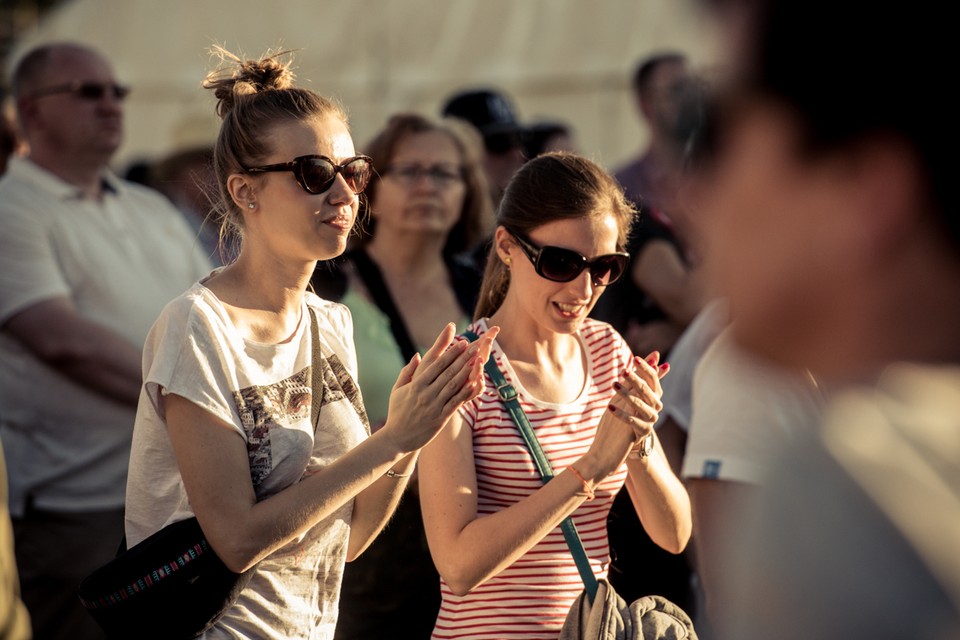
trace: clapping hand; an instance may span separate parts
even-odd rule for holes
[[[635,356],[631,366],[614,384],[615,392],[606,411],[599,424],[596,437],[588,455],[592,455],[602,469],[608,474],[621,465],[632,448],[641,444],[644,438],[650,435],[662,409],[660,380],[669,370],[669,365],[659,363],[659,352],[653,352],[645,360]]]
[[[401,451],[411,452],[423,447],[438,434],[448,420],[463,403],[477,397],[483,388],[483,366],[490,354],[493,340],[499,332],[499,327],[492,327],[480,338],[472,343],[456,336],[455,324],[450,323],[443,329],[435,342],[421,358],[417,353],[401,371],[391,393],[386,423],[383,427],[397,443]]]

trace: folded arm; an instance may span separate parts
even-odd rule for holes
[[[39,359],[76,383],[102,395],[129,406],[136,406],[141,388],[141,350],[112,329],[81,315],[72,301],[66,297],[56,297],[32,305],[12,316],[3,326],[3,330],[21,343]]]

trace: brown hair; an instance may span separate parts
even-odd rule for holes
[[[567,152],[554,152],[541,155],[525,163],[512,178],[504,193],[497,216],[497,225],[525,235],[546,223],[564,219],[591,218],[612,215],[616,218],[618,229],[618,250],[624,250],[636,209],[624,196],[622,188],[608,172],[595,163],[581,156]],[[499,258],[494,244],[489,253],[474,318],[490,317],[502,304],[510,285],[510,272]]]
[[[482,240],[493,217],[493,206],[486,178],[481,164],[483,151],[482,139],[476,130],[452,118],[438,121],[414,113],[401,113],[391,117],[384,128],[366,145],[364,152],[372,158],[375,167],[387,167],[401,142],[410,136],[430,132],[442,132],[450,138],[459,151],[465,186],[465,196],[459,219],[449,233],[443,255],[451,256],[472,248]],[[368,215],[365,228],[358,239],[361,243],[369,241],[375,233],[374,219]],[[379,184],[379,178],[371,181],[366,190],[368,206],[373,206]]]
[[[208,74],[202,84],[204,88],[212,89],[217,100],[216,113],[223,120],[213,153],[213,164],[216,182],[220,197],[213,213],[220,222],[221,253],[226,242],[242,240],[243,221],[241,212],[230,196],[227,187],[228,177],[264,160],[271,153],[270,138],[272,127],[280,123],[329,116],[337,117],[347,124],[346,114],[338,104],[310,90],[293,86],[294,75],[289,64],[280,61],[281,57],[290,55],[290,51],[268,52],[258,60],[244,60],[218,46],[212,49],[213,54],[220,58],[222,66]]]

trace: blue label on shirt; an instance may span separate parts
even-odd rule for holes
[[[721,465],[721,461],[715,460],[705,460],[703,468],[703,478],[717,479],[719,476]]]

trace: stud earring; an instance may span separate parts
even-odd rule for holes
[[[249,209],[254,209],[256,205],[255,204],[254,202],[251,202],[247,204]]]
[[[504,260],[505,263],[508,268],[511,266],[511,259],[508,255]]]

